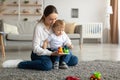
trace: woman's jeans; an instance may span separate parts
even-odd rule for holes
[[[21,62],[18,64],[18,68],[25,69],[33,69],[47,71],[52,69],[53,67],[53,65],[54,57],[52,56],[43,55],[39,56],[34,53],[33,52],[32,50],[31,57],[31,61],[25,61]],[[68,66],[75,66],[78,62],[78,58],[70,53],[69,56],[69,58],[67,55],[68,58],[65,59],[65,63],[66,62]]]

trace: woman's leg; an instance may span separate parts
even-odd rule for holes
[[[48,71],[46,70],[51,70],[52,68],[52,62],[50,58],[50,56],[38,56],[34,53],[32,51],[31,57],[32,61],[24,61],[19,63],[18,68],[25,69],[32,69],[43,70]]]
[[[70,52],[70,56],[66,59],[68,60],[67,65],[70,66],[76,66],[74,65],[78,64],[78,57],[73,55],[71,51]]]
[[[78,64],[78,57],[73,55],[71,55],[71,56],[68,63],[66,64],[69,66],[74,66]]]
[[[60,58],[60,56],[50,56],[52,63],[57,62],[59,62]],[[48,48],[47,49],[51,51],[53,52],[58,50],[56,49],[50,50],[52,49]]]

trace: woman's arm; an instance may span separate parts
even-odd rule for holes
[[[43,49],[42,46],[43,41],[48,37],[48,35],[45,31],[43,27],[45,26],[40,24],[39,24],[35,27],[33,37],[33,44],[32,42],[33,46],[32,44],[33,48],[33,52],[37,54],[38,55],[50,55],[53,53],[47,49]]]
[[[33,36],[33,52],[37,54],[38,55],[49,55],[56,56],[60,56],[60,53],[59,55],[57,51],[53,52],[48,50],[49,49],[44,49],[42,48],[44,40],[48,38],[47,37],[50,35],[46,33],[45,29],[41,27],[41,25],[37,25],[35,28]],[[43,26],[44,25],[42,25],[42,26]]]

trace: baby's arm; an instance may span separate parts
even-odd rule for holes
[[[64,43],[64,46],[65,44],[68,48],[72,49],[73,47],[72,43],[70,39],[64,31],[64,37],[65,35],[66,39]]]
[[[43,43],[43,44],[42,48],[45,49],[46,49],[48,44],[48,40],[46,39]]]

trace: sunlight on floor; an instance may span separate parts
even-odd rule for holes
[[[120,47],[119,45],[107,44],[83,44],[82,49],[78,48],[80,47],[74,48],[73,54],[77,56],[78,56],[78,57],[80,61],[84,61],[99,60],[109,60],[116,61],[120,61]],[[30,49],[28,50],[24,50],[20,49],[22,50],[7,51],[6,52],[6,60],[11,59],[17,59],[30,60],[31,51]],[[0,56],[1,58],[1,54]]]

